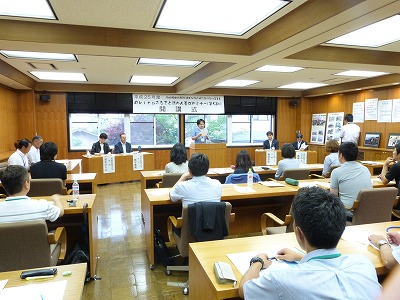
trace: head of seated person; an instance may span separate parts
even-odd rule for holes
[[[343,142],[339,147],[338,154],[339,152],[339,161],[342,163],[351,161],[355,161],[357,160],[358,152],[358,146],[355,144],[351,142]]]
[[[332,139],[328,141],[327,141],[325,145],[326,152],[331,153],[337,153],[339,149],[339,144],[336,140]]]
[[[40,146],[40,157],[41,161],[50,161],[55,160],[58,153],[58,146],[53,142],[46,142]]]
[[[281,150],[281,154],[283,158],[294,158],[296,154],[295,149],[292,144],[286,143],[282,146]]]
[[[233,172],[236,174],[246,173],[250,170],[248,169],[251,169],[253,173],[254,171],[252,167],[252,163],[251,158],[247,150],[242,150],[238,152],[236,159],[235,171]]]
[[[172,162],[176,164],[177,165],[181,165],[182,163],[186,163],[187,159],[187,152],[185,146],[181,143],[176,143],[172,148],[170,152],[170,162]]]
[[[30,186],[30,175],[27,170],[27,169],[21,166],[17,165],[9,165],[0,175],[0,179],[2,183],[3,187],[6,192],[8,196],[12,197],[13,196],[24,196],[28,193]]]
[[[191,172],[192,176],[197,176],[195,177],[201,176],[205,176],[207,173],[209,169],[209,160],[206,154],[200,153],[193,153],[191,157],[188,164],[189,171]]]

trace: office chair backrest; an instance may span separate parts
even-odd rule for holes
[[[325,178],[330,178],[332,171],[336,168],[342,166],[340,165],[331,165],[329,168],[328,172],[326,174]]]
[[[0,272],[32,268],[47,267],[53,265],[51,260],[50,247],[47,236],[48,232],[47,223],[43,220],[38,220],[34,221],[19,222],[5,223],[0,223]]]
[[[1,173],[1,172],[7,168],[8,164],[7,162],[0,162],[0,175]]]
[[[194,220],[189,219],[189,207],[183,207],[182,212],[182,219],[183,223],[182,224],[181,233],[180,237],[175,236],[175,240],[177,241],[177,246],[182,257],[188,257],[188,245],[192,242],[196,242],[196,240],[191,234],[191,228],[190,230],[191,224]],[[227,234],[229,234],[229,223],[232,206],[229,202],[207,202],[210,204],[214,204],[215,209],[219,205],[225,205],[225,220],[223,220],[225,224],[221,223],[220,225],[225,225],[227,230]],[[221,228],[216,228],[219,229]]]
[[[173,187],[178,180],[179,180],[182,175],[182,173],[164,173],[162,179],[162,187],[164,188],[169,187]]]
[[[241,174],[231,174],[226,177],[225,185],[230,183],[234,184],[241,183],[247,183],[247,173],[243,173]],[[259,174],[255,173],[253,173],[253,182],[255,183],[261,181]]]
[[[287,179],[285,178],[290,178],[298,180],[307,179],[309,178],[310,173],[310,169],[302,168],[289,168],[285,170],[284,170],[282,175],[280,179],[283,180]]]
[[[356,208],[353,212],[353,219],[351,225],[365,224],[391,221],[391,215],[393,206],[398,192],[397,188],[393,187],[387,187],[383,188],[378,188],[364,189],[359,192],[356,202],[358,202],[358,206]]]
[[[42,179],[31,179],[30,186],[30,190],[27,195],[31,197],[40,196],[50,196],[56,194],[60,194],[61,196],[64,192],[64,188],[62,179],[56,178],[44,178]]]

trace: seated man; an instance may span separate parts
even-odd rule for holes
[[[209,168],[209,159],[205,154],[199,153],[194,153],[189,160],[188,167],[189,171],[183,174],[170,191],[170,198],[173,202],[177,202],[178,200],[182,200],[182,205],[186,206],[193,203],[203,201],[210,201],[219,202],[222,194],[222,185],[218,180],[210,178],[206,176]]]
[[[128,142],[126,142],[126,135],[125,133],[121,133],[120,136],[120,142],[117,143],[114,147],[114,154],[123,154],[130,153],[132,152],[132,148],[130,143]]]
[[[305,150],[309,147],[308,146],[307,142],[303,140],[303,135],[301,133],[297,133],[299,134],[296,134],[296,141],[292,143],[292,144],[296,151],[297,150]]]
[[[7,167],[0,175],[1,182],[8,196],[5,201],[0,202],[0,222],[11,222],[28,221],[41,219],[53,222],[64,214],[64,210],[62,204],[58,195],[53,195],[52,200],[54,201],[48,201],[43,199],[37,200],[30,199],[27,195],[30,188],[30,175],[24,167],[17,165],[13,165]]]
[[[263,142],[263,149],[279,150],[279,142],[275,139],[273,137],[273,132],[271,131],[266,132],[267,138],[268,139]]]
[[[294,229],[297,240],[300,246],[306,253],[305,255],[285,248],[277,252],[276,259],[298,263],[271,262],[265,253],[260,253],[250,261],[250,268],[242,277],[239,288],[239,295],[246,299],[364,299],[377,299],[381,292],[381,287],[377,280],[375,268],[369,259],[361,255],[341,255],[336,248],[346,225],[346,214],[345,209],[339,199],[327,191],[317,187],[299,189],[298,193],[293,201],[292,207],[294,222]]]
[[[44,178],[59,178],[63,180],[64,187],[65,187],[67,176],[67,169],[65,165],[60,163],[55,162],[56,156],[57,158],[58,148],[56,144],[52,142],[45,142],[40,148],[40,153],[41,161],[32,165],[31,168],[31,176],[33,179]]]
[[[347,208],[351,208],[358,195],[359,191],[363,189],[372,188],[371,176],[369,170],[364,166],[356,161],[358,153],[358,146],[351,142],[345,142],[340,145],[338,153],[339,157],[339,161],[342,165],[331,172],[330,189],[331,193],[340,198],[340,199]],[[348,217],[352,216],[351,212],[348,212]]]
[[[90,154],[107,154],[111,153],[111,150],[107,142],[108,136],[106,133],[101,133],[99,136],[99,141],[94,143],[93,142],[92,148],[90,152]]]
[[[30,166],[40,161],[40,147],[43,143],[43,140],[41,136],[40,136],[37,135],[32,138],[32,147],[31,147],[29,152],[28,152],[27,156],[29,163]]]

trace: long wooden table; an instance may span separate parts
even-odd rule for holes
[[[189,299],[227,299],[239,297],[238,292],[238,288],[230,284],[222,285],[217,283],[214,273],[213,266],[214,262],[219,261],[230,263],[239,283],[242,277],[238,270],[227,257],[226,254],[252,251],[261,252],[266,252],[270,249],[277,249],[287,247],[293,247],[300,248],[296,240],[294,233],[281,234],[232,239],[198,243],[191,243],[189,246]],[[400,221],[395,222],[390,222],[352,226],[346,227],[346,240],[341,239],[338,246],[340,253],[345,254],[362,254],[367,256],[374,265],[378,274],[385,274],[387,271],[381,259],[378,251],[368,245],[367,236],[370,234],[378,234],[385,235],[386,228],[390,226],[400,226]]]
[[[76,235],[81,235],[81,226],[83,222],[83,207],[84,203],[88,203],[87,214],[88,212],[89,242],[90,264],[90,271],[91,277],[95,277],[97,274],[95,273],[96,269],[97,258],[99,257],[98,248],[98,232],[97,207],[95,199],[97,195],[93,194],[86,194],[84,195],[80,195],[75,207],[70,207],[67,200],[73,198],[69,195],[65,195],[61,196],[60,195],[64,210],[64,216],[58,219],[54,222],[48,222],[49,229],[60,226],[65,226],[67,230],[68,245],[67,246],[69,249],[74,246],[74,242],[81,237]],[[40,197],[32,197],[32,199],[42,199],[51,200],[51,196],[44,196]]]
[[[41,280],[35,280],[29,281],[21,279],[20,276],[21,272],[26,270],[11,271],[5,272],[0,272],[0,280],[8,280],[5,288],[19,287],[24,286],[35,284],[49,283],[54,282],[66,280],[67,282],[62,300],[77,300],[82,298],[82,294],[85,280],[86,272],[86,263],[81,263],[83,264],[65,265],[56,267],[58,271],[56,275],[52,278]],[[73,273],[69,276],[63,276],[63,272],[67,271],[71,271]],[[47,269],[45,268],[34,268],[37,269]]]
[[[82,159],[59,159],[61,160],[56,160],[56,162],[63,164],[67,167],[67,173],[71,173],[69,174],[76,173],[82,173]]]
[[[103,156],[99,155],[95,155],[90,157],[84,155],[82,159],[82,171],[85,173],[97,173],[96,180],[98,184],[114,183],[131,181],[140,179],[140,171],[133,169],[133,154],[112,154],[115,158],[115,173],[104,173],[103,168]],[[144,170],[154,170],[154,154],[147,152],[142,152],[144,161]]]
[[[67,189],[71,189],[72,187],[72,183],[76,180],[78,181],[80,189],[80,193],[83,194],[89,193],[90,194],[96,194],[97,190],[97,183],[96,179],[97,175],[96,173],[79,173],[77,174],[67,174],[67,179],[66,181]]]
[[[236,185],[228,184],[222,186],[222,201],[228,201],[233,205],[232,212],[236,213],[235,222],[230,225],[230,234],[240,234],[251,233],[260,231],[260,221],[261,215],[265,212],[271,212],[282,218],[288,213],[294,196],[299,188],[288,185],[273,188],[258,184],[253,184],[252,191],[248,192],[242,191],[238,191],[237,187],[245,189],[246,184],[240,184]],[[151,268],[154,266],[154,229],[159,228],[166,238],[166,229],[167,219],[169,215],[180,216],[182,211],[182,207],[180,202],[174,203],[169,199],[169,194],[170,188],[162,188],[158,189],[144,189],[141,201],[142,217],[143,221],[146,246]]]
[[[276,152],[277,159],[277,163],[283,158],[281,154],[281,150],[274,150],[256,149],[255,152],[255,164],[259,166],[267,165],[266,164],[266,153],[269,152]],[[307,153],[307,164],[316,164],[317,162],[317,152],[315,151],[299,151],[299,150],[295,152],[303,152]]]
[[[360,161],[364,166],[368,168],[372,176],[373,175],[378,175],[381,173],[383,166],[385,162],[385,160],[378,160],[376,161]]]

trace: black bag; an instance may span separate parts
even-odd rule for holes
[[[168,249],[163,238],[159,229],[155,229],[154,232],[154,242],[155,252],[163,264],[165,266],[169,266],[173,265],[173,259],[169,255]]]

